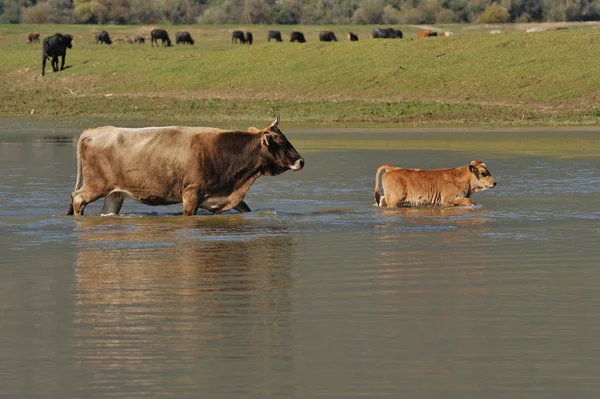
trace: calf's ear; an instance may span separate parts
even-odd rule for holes
[[[469,171],[474,174],[476,173],[477,169],[475,165],[471,164],[469,166]]]
[[[248,130],[248,132],[253,133],[258,133],[260,130],[254,127],[250,127]]]

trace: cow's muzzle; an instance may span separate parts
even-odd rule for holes
[[[292,165],[290,167],[291,170],[296,171],[301,170],[304,166],[304,159],[302,158],[300,158]]]

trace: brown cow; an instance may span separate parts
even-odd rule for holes
[[[278,117],[263,130],[252,128],[247,132],[229,131],[205,127],[177,127],[121,128],[109,126],[84,131],[79,138],[77,149],[77,178],[67,215],[82,215],[87,204],[105,197],[102,214],[118,214],[126,195],[146,205],[163,205],[183,203],[184,215],[194,215],[200,207],[216,214],[232,209],[247,213],[250,209],[243,200],[252,183],[261,175],[276,176],[290,169],[296,171],[303,168],[304,160],[278,128]]]
[[[381,165],[376,172],[374,197],[376,206],[400,207],[404,205],[417,206],[468,206],[473,205],[473,201],[469,198],[473,192],[480,192],[488,188],[495,187],[496,183],[486,166],[481,160],[476,160],[465,166],[457,168],[428,170],[399,168],[389,165]],[[384,196],[380,196],[379,179],[382,170],[386,170],[380,181],[384,191]]]
[[[423,30],[418,33],[418,37],[422,38],[425,37],[429,37],[438,36],[438,33],[433,31],[427,30]]]
[[[29,33],[28,38],[28,44],[30,44],[34,42],[39,43],[40,43],[40,33],[36,32],[32,32],[34,33]]]

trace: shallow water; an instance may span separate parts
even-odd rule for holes
[[[303,171],[258,179],[245,198],[254,213],[181,217],[181,206],[151,208],[126,199],[122,217],[98,217],[102,202],[88,206],[85,217],[63,217],[75,179],[75,142],[79,128],[0,128],[0,380],[0,395],[16,397],[245,397],[354,397],[533,398],[598,397],[600,393],[600,318],[600,267],[600,161],[596,131],[412,132],[290,132],[286,135],[307,161]],[[499,186],[473,196],[477,207],[453,209],[379,209],[371,207],[375,168],[381,163],[424,168],[461,166],[476,158],[485,160]]]

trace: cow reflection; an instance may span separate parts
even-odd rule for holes
[[[281,342],[286,330],[278,328],[287,321],[284,315],[291,313],[289,293],[293,281],[289,269],[293,258],[294,242],[286,226],[269,226],[269,221],[253,221],[235,215],[219,217],[203,217],[187,221],[182,218],[78,218],[75,233],[79,249],[76,261],[75,288],[77,321],[79,325],[83,362],[90,362],[100,369],[110,369],[115,362],[122,366],[128,363],[161,356],[166,352],[203,356],[212,351],[232,355],[233,349],[248,340],[248,331],[267,348],[274,341]],[[138,371],[145,366],[139,363]]]
[[[491,219],[484,210],[469,208],[411,208],[407,207],[383,211],[385,222],[375,227],[381,232],[377,239],[382,249],[378,254],[377,264],[385,266],[385,283],[396,286],[399,292],[406,290],[445,292],[463,292],[479,291],[483,289],[481,284],[484,280],[484,271],[486,263],[486,240],[487,224]]]

